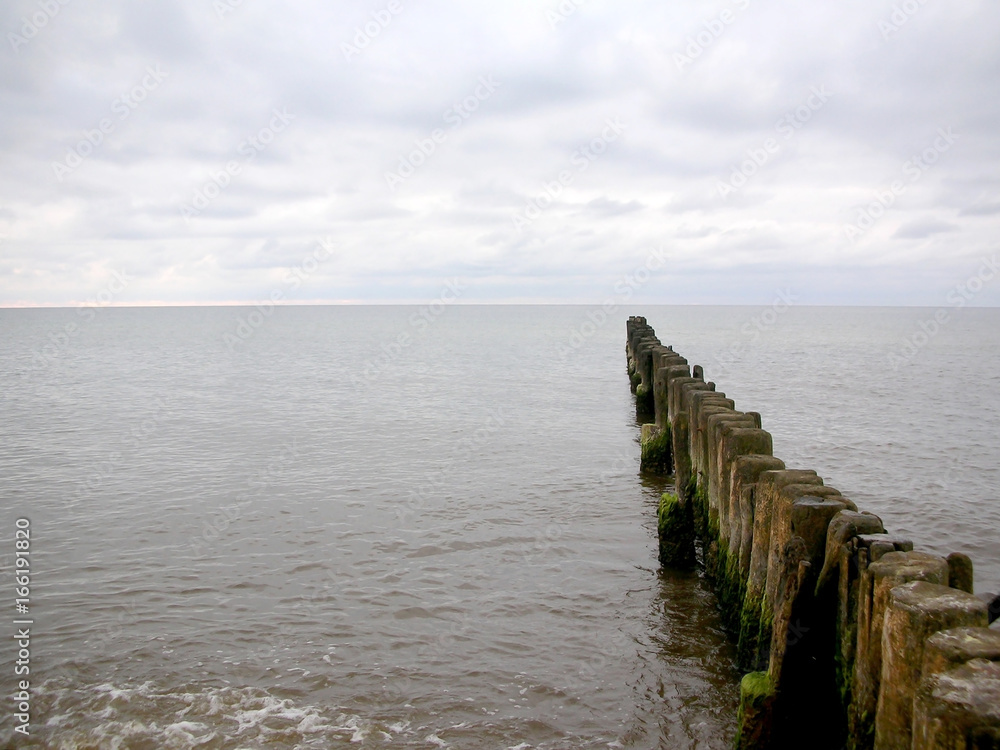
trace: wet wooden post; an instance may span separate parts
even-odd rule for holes
[[[939,631],[924,642],[924,661],[921,680],[913,704],[912,750],[944,750],[963,746],[974,748],[996,747],[1000,736],[1000,631],[981,627],[962,627]]]
[[[920,552],[893,552],[885,554],[868,566],[859,591],[858,637],[854,681],[852,687],[853,702],[849,730],[858,748],[871,748],[874,744],[875,717],[881,681],[883,648],[883,627],[891,590],[900,585],[914,581],[923,581],[944,585],[948,580],[948,566],[943,558]]]
[[[658,508],[659,558],[665,567],[690,567],[696,563],[694,536],[701,536],[705,569],[715,586],[729,626],[738,633],[739,665],[752,670],[741,682],[737,748],[759,750],[818,745],[868,750],[980,750],[1000,748],[1000,634],[983,627],[1000,613],[1000,598],[972,596],[972,560],[959,552],[943,558],[913,550],[911,541],[887,533],[879,517],[863,512],[811,470],[792,470],[772,454],[771,435],[763,430],[759,413],[737,411],[734,402],[705,380],[704,370],[661,343],[644,317],[632,317],[627,324],[626,357],[638,415],[652,419],[642,428],[643,470],[675,474],[676,492],[664,493]]]
[[[913,706],[915,694],[924,664],[924,642],[938,631],[961,626],[987,626],[986,603],[971,594],[954,588],[921,581],[916,581],[893,588],[890,592],[884,627],[882,669],[875,723],[875,750],[909,750],[912,740]]]

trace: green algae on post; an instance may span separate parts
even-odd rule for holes
[[[672,474],[672,437],[669,425],[661,429],[653,425],[643,425],[641,441],[641,454],[640,471],[664,475]]]
[[[744,675],[741,681],[737,736],[734,745],[737,750],[752,750],[769,746],[772,732],[772,715],[775,699],[774,687],[767,672],[751,672]]]
[[[695,566],[694,528],[689,505],[682,502],[676,494],[664,493],[661,498],[658,509],[658,519],[659,561],[665,567],[681,569],[688,569]]]

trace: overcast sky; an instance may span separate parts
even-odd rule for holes
[[[609,299],[665,303],[768,303],[783,289],[803,304],[943,305],[957,287],[979,274],[971,304],[1000,306],[1000,280],[989,264],[1000,249],[1000,6],[986,0],[846,0],[835,3],[747,0],[675,2],[416,0],[274,3],[257,0],[5,0],[0,8],[0,153],[0,305],[71,305],[100,297],[116,304],[247,302],[270,297],[294,301],[426,301],[458,279],[464,302],[598,302]]]

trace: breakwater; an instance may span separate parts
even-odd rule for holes
[[[987,628],[1000,611],[994,597],[976,597],[972,591],[972,560],[957,552],[945,558],[915,550],[912,541],[887,532],[878,516],[863,511],[810,469],[789,468],[773,454],[772,440],[757,413],[738,411],[734,402],[705,379],[703,369],[661,343],[643,317],[631,317],[627,325],[627,364],[638,415],[646,419],[641,435],[643,471],[674,475],[676,492],[664,494],[659,509],[660,562],[667,567],[693,567],[699,558],[714,586],[725,623],[735,639],[743,677],[737,748],[827,747],[832,748],[1000,748],[1000,632]]]

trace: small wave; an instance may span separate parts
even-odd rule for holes
[[[135,686],[104,683],[85,688],[71,688],[55,685],[50,681],[38,692],[52,718],[39,728],[35,737],[42,745],[29,744],[24,747],[56,747],[67,750],[83,747],[119,748],[148,745],[176,750],[194,750],[205,746],[234,747],[259,742],[280,747],[325,747],[330,739],[347,733],[357,734],[357,729],[347,721],[335,722],[318,707],[298,704],[293,699],[274,695],[261,688],[203,687],[160,690],[150,682]]]

